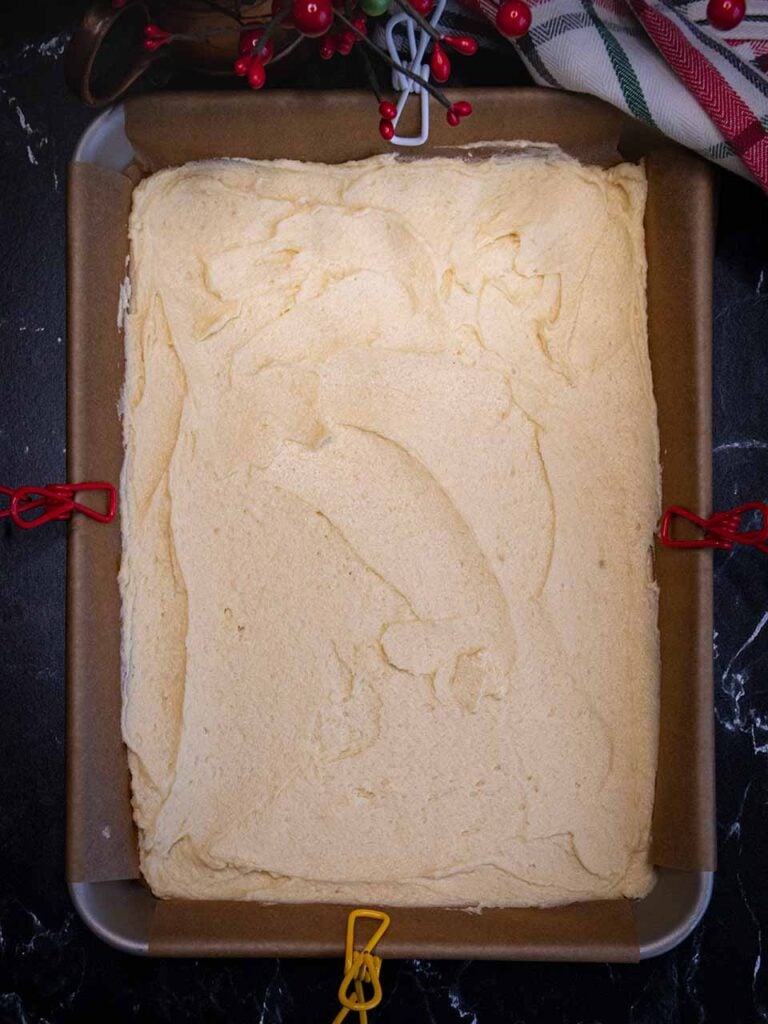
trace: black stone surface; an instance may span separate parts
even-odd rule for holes
[[[63,877],[64,811],[64,524],[24,533],[0,522],[0,1022],[23,1024],[96,1021],[185,1022],[331,1022],[341,962],[303,961],[147,961],[116,953],[88,932],[71,907]],[[754,550],[740,549],[716,557],[714,659],[715,666],[720,866],[711,907],[700,928],[673,953],[634,967],[489,963],[388,962],[383,969],[385,1000],[371,1020],[383,1024],[422,1022],[466,1024],[684,1024],[768,1021],[768,676],[768,558]],[[78,137],[94,115],[65,91],[61,58],[69,30],[83,9],[81,3],[23,0],[2,6],[0,29],[0,484],[62,481],[65,471],[65,186],[68,162]],[[756,188],[732,176],[721,176],[715,287],[714,442],[715,506],[722,509],[748,499],[768,500],[768,203]],[[492,55],[471,73],[472,80],[502,85],[525,80],[513,56]],[[331,68],[318,63],[302,74],[303,85],[357,84],[352,64]]]

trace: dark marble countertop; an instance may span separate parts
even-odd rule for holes
[[[64,523],[22,535],[4,523],[0,528],[0,649],[2,653],[0,749],[0,1022],[31,1024],[96,1021],[258,1023],[330,1021],[335,1011],[341,961],[149,961],[111,950],[86,929],[71,906],[64,881]],[[710,909],[698,929],[671,954],[633,966],[416,961],[388,962],[383,968],[384,1002],[372,1015],[372,1023],[451,1022],[458,1024],[685,1024],[768,1021],[768,559],[754,550],[738,549],[715,557],[715,666],[719,867]],[[64,46],[83,4],[69,1],[21,0],[4,6],[0,66],[0,483],[11,485],[65,479],[65,190],[67,166],[77,139],[94,115],[67,93],[62,72]],[[748,499],[768,500],[768,202],[755,187],[731,175],[720,176],[714,299],[714,458],[715,508],[726,508]],[[500,85],[520,83],[523,74],[514,58],[503,53],[487,58],[474,79]],[[308,70],[302,85],[327,84],[329,71]],[[355,84],[348,70],[333,85]]]

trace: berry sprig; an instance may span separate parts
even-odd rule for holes
[[[382,138],[386,141],[390,141],[395,134],[394,121],[398,113],[396,104],[391,101],[383,100],[379,103],[378,110],[381,118],[379,124],[379,132]]]
[[[239,44],[239,58],[235,61],[234,68],[235,74],[242,77],[246,77],[251,88],[256,89],[262,88],[266,80],[266,72],[265,67],[273,57],[274,50],[272,40],[265,38],[265,31],[261,29],[255,29],[241,33]]]
[[[400,74],[418,84],[445,108],[447,124],[455,126],[472,113],[472,105],[465,101],[451,103],[437,86],[447,81],[451,70],[451,64],[446,48],[464,56],[471,56],[477,52],[477,42],[469,36],[443,34],[426,18],[434,9],[434,0],[394,0],[431,38],[431,52],[429,57],[431,82],[381,48],[369,38],[367,18],[384,14],[389,8],[390,0],[271,0],[272,17],[262,29],[244,28],[240,35],[237,59],[234,63],[235,75],[246,78],[251,88],[260,90],[266,82],[268,65],[274,56],[273,36],[280,25],[294,29],[299,35],[317,40],[320,59],[329,60],[336,55],[347,56],[359,43],[361,56],[378,102],[380,135],[386,140],[393,139],[399,110],[394,102],[381,97],[368,54],[373,53]],[[145,29],[145,47],[154,50],[175,38],[168,32],[153,23]]]
[[[466,103],[465,113],[457,118],[453,109],[456,105],[452,105],[443,92],[426,79],[398,61],[394,61],[386,52],[382,50],[365,35],[356,30],[353,23],[343,14],[337,10],[335,14],[338,19],[357,35],[358,41],[374,51],[378,57],[394,69],[418,84],[437,100],[447,110],[446,119],[448,124],[452,126],[458,125],[461,116],[468,116],[471,112],[471,105]],[[379,126],[380,135],[388,141],[394,134],[394,126],[389,118],[382,117]]]
[[[427,19],[434,9],[436,0],[394,0],[397,5],[425,31],[431,40],[429,58],[431,82],[369,39],[367,18],[380,16],[388,12],[391,0],[271,0],[271,19],[261,28],[250,28],[238,5],[231,12],[211,0],[209,6],[229,15],[241,28],[238,46],[238,56],[233,65],[235,74],[246,79],[252,89],[261,89],[266,83],[268,66],[275,56],[273,37],[278,28],[294,29],[300,36],[317,39],[319,56],[326,61],[337,55],[346,56],[360,43],[359,52],[378,102],[380,135],[387,141],[394,137],[399,108],[390,100],[381,97],[368,53],[373,53],[400,74],[420,86],[445,108],[447,124],[455,126],[472,113],[472,105],[465,101],[451,103],[438,87],[447,81],[452,70],[447,48],[462,56],[473,56],[477,50],[477,42],[469,36],[443,34]],[[176,40],[191,37],[175,35],[153,21],[144,26],[142,45],[148,52],[154,52]],[[115,10],[124,7],[129,0],[110,0]],[[511,4],[523,0],[506,0]]]
[[[292,18],[292,7],[275,9],[279,4],[279,0],[273,0],[273,16],[264,28],[246,30],[241,33],[238,46],[239,56],[234,63],[234,71],[236,75],[247,78],[249,86],[255,90],[261,89],[266,81],[266,66],[274,57],[274,46],[272,38],[279,27]]]
[[[378,102],[378,111],[380,116],[379,131],[382,138],[386,141],[391,141],[395,134],[394,122],[398,115],[398,108],[396,104],[382,96],[381,90],[367,51],[365,47],[361,47],[358,52],[371,88]]]
[[[329,60],[336,54],[345,57],[349,55],[358,41],[358,36],[352,30],[346,29],[341,32],[327,32],[320,40],[318,50],[321,59]],[[353,24],[359,33],[367,36],[367,21],[364,15],[358,15],[351,20]]]
[[[451,62],[444,48],[443,43],[463,56],[472,56],[477,52],[478,46],[476,40],[468,36],[445,35],[439,32],[427,18],[434,5],[433,0],[418,0],[414,3],[409,0],[395,0],[398,6],[416,22],[432,39],[432,49],[430,57],[430,70],[432,78],[441,85],[447,82],[451,73]],[[448,123],[453,125],[455,119],[451,118]]]
[[[149,23],[144,27],[143,36],[143,48],[149,52],[154,52],[171,41],[173,37],[171,33],[154,23]]]
[[[468,101],[458,101],[450,107],[446,115],[446,121],[450,126],[455,127],[460,123],[461,118],[466,117],[471,115],[473,109],[471,105]]]

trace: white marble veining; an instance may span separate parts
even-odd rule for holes
[[[704,937],[706,924],[703,924],[694,935],[688,956],[687,962],[683,967],[682,984],[685,995],[695,1014],[696,1024],[704,1024],[707,1018],[705,1006],[702,1000],[699,986],[702,957],[702,944]]]
[[[275,959],[274,964],[274,971],[266,987],[260,1010],[259,1024],[282,1024],[283,1016],[281,1007],[284,1000],[285,988],[281,970],[280,959]]]
[[[722,443],[716,446],[713,450],[713,454],[718,454],[731,451],[743,451],[768,450],[768,441],[764,441],[759,439],[744,439]]]
[[[737,884],[741,899],[753,926],[755,939],[754,961],[751,976],[752,992],[755,1015],[754,1022],[763,1022],[768,1021],[768,1006],[758,990],[761,978],[764,929],[747,893],[740,871],[736,870],[736,876]]]
[[[759,683],[753,687],[751,683],[752,670],[750,661],[744,657],[749,652],[768,623],[768,610],[761,615],[749,634],[728,661],[720,679],[720,690],[727,700],[717,702],[715,712],[718,722],[729,733],[739,733],[747,735],[751,740],[754,754],[768,754],[768,717],[755,703],[759,694],[750,692],[763,689]]]

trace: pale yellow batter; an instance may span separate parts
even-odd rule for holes
[[[122,481],[124,718],[144,874],[158,896],[457,905],[538,904],[644,894],[653,882],[648,852],[657,745],[658,689],[657,596],[648,555],[658,506],[658,441],[646,335],[643,170],[628,164],[606,171],[520,151],[484,161],[375,159],[339,166],[229,161],[199,163],[153,175],[136,189],[131,225],[132,300],[126,328],[125,463]]]

